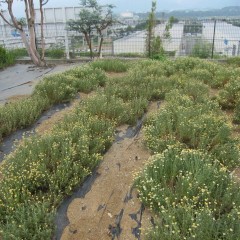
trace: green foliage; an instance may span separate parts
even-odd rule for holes
[[[155,17],[156,11],[156,0],[153,0],[152,2],[152,6],[150,14],[149,12],[147,30],[146,44],[146,48],[147,56],[151,58],[152,56],[152,49],[153,45],[152,45],[154,40],[155,34],[154,34],[156,23],[156,15]]]
[[[161,63],[162,76],[166,76],[170,79],[175,80],[175,86],[165,92],[166,105],[159,111],[147,119],[144,129],[146,146],[155,154],[149,161],[145,169],[137,175],[135,184],[139,191],[139,195],[143,203],[155,212],[155,226],[146,234],[146,239],[180,240],[185,239],[196,239],[200,240],[207,239],[230,239],[238,240],[240,231],[240,214],[239,187],[229,174],[230,170],[235,169],[239,164],[240,155],[238,139],[233,139],[231,133],[231,127],[217,102],[210,100],[208,93],[209,89],[207,85],[214,87],[223,87],[217,98],[222,106],[232,107],[235,111],[234,120],[237,124],[240,116],[238,109],[239,103],[238,70],[213,63],[191,58],[183,58],[167,64]],[[146,72],[151,69],[153,73],[157,73],[152,64],[147,63]]]
[[[61,74],[57,74],[50,76],[45,77],[44,80],[39,83],[36,87],[34,91],[35,96],[36,95],[40,95],[43,99],[49,99],[50,104],[61,103],[59,102],[68,101],[72,99],[73,99],[77,92],[77,90],[73,85],[76,80],[77,79],[72,76],[64,76],[66,75],[59,73]]]
[[[30,125],[36,121],[43,111],[48,109],[54,104],[60,103],[64,102],[69,101],[75,97],[77,92],[81,91],[87,93],[95,89],[99,86],[105,86],[106,77],[103,71],[99,69],[94,69],[88,66],[81,67],[75,68],[64,73],[58,74],[53,75],[45,77],[35,88],[33,95],[23,100],[16,102],[10,103],[0,107],[0,139],[5,136],[18,129],[24,128]]]
[[[126,72],[129,68],[130,62],[125,60],[126,61],[116,59],[112,59],[110,60],[100,60],[92,62],[91,65],[94,69],[96,69],[98,68],[103,70],[107,72]]]
[[[161,154],[153,156],[143,172],[138,175],[136,179],[136,185],[139,190],[139,195],[144,204],[150,207],[161,219],[161,221],[157,221],[156,226],[147,234],[147,239],[161,239],[165,240],[172,239],[176,240],[187,239],[196,239],[200,240],[207,239],[238,239],[240,231],[238,224],[240,223],[240,216],[239,185],[235,184],[224,167],[217,161],[213,159],[203,152],[189,149],[182,150],[179,146],[171,146]]]
[[[236,78],[232,78],[224,87],[219,93],[218,100],[221,106],[225,109],[233,109],[236,107],[236,103],[239,101],[240,97],[240,78],[238,77]]]
[[[239,162],[239,150],[236,142],[231,139],[231,127],[226,123],[226,119],[220,114],[220,110],[217,104],[211,101],[201,99],[200,102],[194,102],[191,97],[180,94],[176,91],[173,91],[168,94],[166,98],[168,103],[164,109],[148,120],[145,129],[145,135],[147,146],[154,152],[161,152],[166,149],[168,145],[174,144],[177,142],[181,143],[184,147],[195,149],[203,149],[214,155],[221,163],[230,168],[237,166]]]
[[[44,235],[48,240],[53,234],[53,228],[52,215],[56,208],[66,195],[69,195],[73,190],[92,170],[99,162],[102,159],[101,154],[105,152],[111,144],[114,131],[114,124],[108,120],[93,116],[85,111],[78,110],[69,116],[61,123],[57,124],[51,133],[41,137],[37,136],[27,139],[20,145],[15,153],[9,155],[0,168],[2,176],[0,194],[0,218],[1,220],[0,231],[5,237],[10,236],[16,240],[20,235],[22,239],[42,239]]]
[[[231,57],[233,58],[229,58],[226,60],[227,64],[232,65],[235,67],[240,67],[240,57]]]
[[[103,37],[103,33],[102,31],[112,25],[114,21],[113,17],[112,10],[114,6],[110,4],[103,5],[99,5],[97,1],[95,0],[82,0],[81,3],[82,7],[79,13],[79,19],[75,20],[70,20],[68,23],[69,29],[72,31],[76,31],[83,34],[89,48],[91,58],[93,57],[92,42],[92,32],[97,32],[97,35],[101,37],[100,43],[98,47],[100,55],[102,48]]]
[[[236,103],[234,111],[234,115],[233,122],[237,124],[240,124],[240,96],[238,100]]]
[[[162,41],[160,37],[158,36],[156,37],[154,37],[152,41],[151,52],[151,58],[157,60],[163,61],[166,60],[166,56],[164,54],[164,50],[162,45]]]
[[[128,52],[130,53],[126,52],[127,53],[119,53],[114,55],[118,57],[133,58],[143,58],[146,56],[144,54],[138,53],[134,53]]]
[[[14,212],[12,212],[12,215],[7,215],[7,221],[4,225],[4,231],[2,231],[2,235],[3,239],[51,239],[52,235],[52,229],[54,229],[54,223],[53,225],[54,216],[54,212],[50,210],[46,203],[23,203],[18,205],[18,208],[14,208]],[[1,226],[0,229],[1,232]]]
[[[5,67],[9,66],[15,63],[15,58],[13,54],[9,51],[8,51],[4,48],[0,46],[0,69],[1,69]]]
[[[239,141],[231,137],[231,127],[217,102],[209,99],[209,87],[224,87],[216,100],[234,108],[236,122],[239,117],[238,80],[239,70],[194,58],[182,58],[175,61],[167,60],[163,62],[151,60],[132,61],[127,62],[107,60],[94,62],[87,66],[75,68],[63,73],[47,77],[37,86],[32,96],[24,100],[5,105],[0,110],[0,131],[3,136],[18,128],[31,124],[43,110],[53,104],[71,100],[78,91],[89,92],[97,89],[95,95],[80,103],[72,114],[65,116],[64,120],[56,125],[50,133],[25,139],[15,152],[6,157],[0,168],[1,181],[0,196],[0,234],[3,239],[50,239],[54,233],[53,216],[56,209],[66,195],[71,194],[75,187],[84,181],[85,177],[91,173],[112,143],[116,125],[127,123],[134,124],[145,113],[150,100],[166,100],[166,105],[147,119],[144,128],[146,144],[151,151],[157,154],[152,157],[143,172],[138,174],[136,182],[141,200],[155,212],[155,227],[146,235],[147,239],[200,239],[238,239],[240,232],[239,226],[240,206],[239,186],[235,184],[228,173],[240,163]],[[125,76],[106,79],[104,71],[126,72]]]
[[[65,51],[62,47],[56,46],[53,47],[45,50],[45,56],[48,57],[55,59],[60,59],[64,57],[65,55]]]
[[[210,58],[211,57],[211,53],[212,45],[209,43],[205,42],[201,40],[198,40],[196,44],[194,46],[192,50],[191,56],[193,57],[204,58],[202,59],[206,58]]]
[[[7,51],[2,47],[0,47],[0,64],[2,65],[6,64],[7,60]]]
[[[42,112],[48,108],[49,106],[49,101],[47,98],[43,98],[39,96],[36,95],[20,101],[16,101],[0,107],[0,139],[18,129],[24,128],[30,125],[36,121]]]
[[[81,92],[88,93],[92,91],[97,89],[97,87],[101,87],[105,86],[106,80],[107,78],[103,70],[94,68],[91,64],[90,66],[78,67],[72,69],[65,72],[64,75],[66,78],[71,77],[73,78],[73,82],[72,82],[74,89]]]
[[[28,56],[28,52],[27,52],[26,48],[18,48],[10,50],[9,49],[9,53],[11,53],[14,57],[14,58],[18,59],[17,58]]]

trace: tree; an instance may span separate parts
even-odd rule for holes
[[[69,20],[68,25],[70,30],[79,32],[83,34],[86,41],[88,45],[90,52],[90,56],[93,57],[92,44],[92,36],[94,31],[96,31],[96,33],[100,38],[100,40],[98,48],[98,56],[101,56],[103,40],[104,40],[103,31],[113,24],[114,21],[112,11],[113,5],[108,4],[106,5],[99,5],[96,0],[81,0],[81,4],[83,7],[79,14],[79,19],[75,20]]]
[[[175,22],[175,18],[172,16],[171,16],[168,21],[165,28],[164,35],[165,38],[170,39],[171,37],[170,30],[173,26],[173,25]]]
[[[191,56],[201,58],[210,58],[211,54],[212,47],[210,43],[209,44],[206,40],[204,41],[203,39],[199,39],[195,44],[192,50]]]
[[[148,18],[147,25],[147,29],[146,48],[148,57],[154,59],[158,59],[163,57],[164,55],[164,51],[162,41],[160,37],[161,36],[155,36],[155,29],[157,21],[156,18],[156,0],[153,0],[152,2],[152,6],[151,11]]]
[[[155,18],[156,10],[156,0],[153,0],[152,2],[152,6],[151,11],[148,18],[147,33],[147,40],[146,38],[147,46],[147,53],[148,57],[152,57],[152,47],[155,35],[154,33],[156,25],[156,16]]]
[[[35,22],[35,18],[34,1],[32,0],[22,0],[20,1],[24,1],[25,8],[26,22],[22,21],[23,20],[18,21],[16,17],[14,16],[13,11],[14,0],[1,0],[0,3],[1,3],[5,6],[7,6],[7,11],[9,15],[11,20],[10,21],[5,17],[3,13],[4,13],[3,9],[0,10],[0,15],[3,20],[9,25],[19,31],[20,34],[23,42],[31,59],[35,65],[40,66],[45,66],[46,64],[44,58],[45,46],[43,28],[43,20],[44,22],[43,13],[43,6],[50,0],[39,0],[40,11],[41,21],[41,42],[42,48],[41,55],[38,53],[37,48],[36,41]],[[29,34],[29,40],[26,33],[25,32],[24,27],[25,23],[27,25]]]

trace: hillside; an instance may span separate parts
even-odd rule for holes
[[[164,18],[168,18],[171,16],[173,16],[179,18],[200,18],[219,17],[239,17],[240,15],[240,6],[232,6],[228,7],[225,7],[221,9],[201,10],[178,10],[164,13]],[[138,15],[142,18],[146,18],[148,15],[148,13],[139,13]],[[163,16],[163,12],[157,12],[156,16],[159,18],[162,18]]]

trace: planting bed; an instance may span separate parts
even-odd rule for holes
[[[95,93],[75,105],[72,111],[62,118],[43,135],[39,134],[23,140],[15,152],[8,155],[0,168],[1,181],[0,198],[0,236],[4,239],[50,239],[54,237],[58,239],[154,239],[172,240],[183,239],[225,239],[238,240],[240,233],[240,190],[231,173],[233,171],[238,172],[240,155],[239,148],[239,130],[240,89],[239,81],[240,69],[235,66],[218,64],[191,58],[185,58],[172,61],[161,62],[148,60],[133,62],[114,60],[97,61],[87,66],[78,68],[47,78],[38,85],[31,96],[16,103],[7,105],[0,109],[0,134],[4,137],[17,129],[32,125],[43,111],[58,103],[67,102],[74,98],[78,92]],[[117,72],[108,76],[104,71]],[[29,111],[35,113],[29,120]]]

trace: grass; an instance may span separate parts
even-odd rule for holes
[[[0,70],[4,68],[14,64],[15,62],[15,58],[14,53],[13,55],[11,51],[8,51],[4,48],[0,46]]]
[[[229,175],[230,171],[239,165],[239,140],[232,138],[232,125],[222,110],[223,102],[234,110],[237,118],[239,102],[233,102],[231,95],[237,96],[235,77],[239,71],[231,67],[191,58],[184,58],[179,60],[162,62],[150,60],[143,60],[131,62],[106,60],[96,61],[87,66],[78,68],[45,78],[36,88],[32,96],[18,102],[5,105],[0,110],[1,134],[4,136],[17,129],[31,124],[43,110],[54,104],[72,100],[78,91],[90,92],[96,90],[94,95],[79,104],[73,112],[55,126],[52,131],[44,135],[24,139],[15,152],[7,156],[0,168],[1,183],[0,196],[0,236],[4,239],[52,239],[54,232],[53,219],[57,208],[63,199],[73,191],[89,175],[102,159],[103,154],[109,149],[114,138],[114,129],[121,124],[134,124],[146,111],[150,100],[166,101],[165,107],[147,119],[144,126],[145,142],[153,155],[143,171],[136,174],[136,183],[141,201],[155,213],[155,226],[147,232],[146,239],[174,240],[179,239],[238,239],[240,231],[239,218],[240,214],[239,187]],[[108,79],[103,71],[114,72],[126,72],[124,76]],[[210,87],[221,89],[213,101],[210,97]]]

